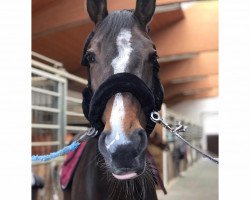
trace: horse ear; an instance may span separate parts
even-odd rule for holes
[[[147,25],[150,21],[154,13],[155,9],[156,0],[137,0],[136,5],[135,14],[138,19],[139,19],[140,23],[141,23],[146,27]]]
[[[101,21],[108,15],[107,6],[107,1],[105,0],[87,0],[87,10],[90,17],[92,21],[96,24]]]

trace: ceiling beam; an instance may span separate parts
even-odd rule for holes
[[[89,23],[84,26],[78,26],[70,28],[69,29],[52,34],[47,35],[46,37],[42,37],[38,38],[32,40],[32,50],[41,54],[62,62],[65,68],[68,72],[73,73],[77,72],[82,73],[83,67],[81,66],[82,52],[85,39],[91,31],[93,27],[92,24]]]
[[[49,33],[68,28],[74,26],[78,24],[83,24],[84,22],[88,17],[87,13],[86,12],[85,4],[83,0],[63,0],[59,1],[54,1],[50,3],[33,13],[32,14],[32,37],[33,39],[37,37],[45,35]]]
[[[151,21],[149,26],[150,28],[150,33],[149,31],[150,36],[152,35],[150,34],[156,32],[160,30],[164,27],[168,27],[177,22],[183,19],[184,19],[184,14],[182,10],[179,5],[179,7],[176,7],[177,9],[170,10],[162,12],[159,12],[155,14]],[[160,7],[166,7],[164,6],[157,6]],[[168,6],[169,8],[169,5]]]
[[[190,95],[178,95],[168,100],[165,100],[166,103],[168,107],[170,107],[176,105],[178,103],[189,100],[201,99],[204,98],[215,97],[219,95],[218,93],[218,89],[216,86],[215,88],[211,88],[206,90],[204,90],[196,94]]]
[[[33,0],[31,1],[32,3],[32,13],[35,12],[40,9],[44,6],[45,6],[53,1],[56,1],[54,0],[41,0],[43,1],[39,0]]]
[[[43,5],[40,9],[36,9],[32,14],[32,34],[33,38],[40,37],[53,32],[64,30],[68,28],[84,24],[90,21],[86,8],[85,1],[81,0],[62,0],[58,1],[49,1],[48,5]],[[110,12],[114,10],[129,9],[134,9],[135,5],[135,1],[125,1],[109,0],[108,3],[108,9]],[[185,0],[157,0],[157,5],[163,5],[177,3],[181,2],[185,2]]]
[[[183,60],[177,61],[161,64],[160,72],[160,76],[161,82],[166,85],[169,81],[182,78],[182,79],[190,77],[201,76],[205,76],[209,75],[218,74],[218,52],[216,51],[212,51],[210,52],[206,52],[200,53],[192,58]]]
[[[152,33],[152,38],[156,45],[159,57],[189,53],[204,51],[218,50],[218,1],[203,1],[194,3],[190,8],[183,10],[185,18],[176,23],[169,27],[164,27],[159,31]]]
[[[185,83],[176,84],[172,84],[165,88],[165,97],[167,100],[171,98],[176,95],[185,93],[186,92],[194,90],[199,90],[205,88],[213,88],[218,87],[218,75],[210,75],[212,76],[208,76],[202,80]]]
[[[88,16],[86,16],[86,20],[84,25],[69,22],[64,17],[61,23],[69,24],[64,26],[54,26],[49,22],[59,22],[60,20],[59,10],[56,12],[53,11],[53,6],[50,2],[49,7],[46,7],[46,12],[50,11],[55,15],[59,15],[56,17],[52,17],[53,21],[49,21],[46,17],[41,21],[45,22],[46,20],[45,26],[52,26],[52,30],[47,31],[43,31],[37,35],[33,35],[32,40],[32,50],[48,56],[54,59],[59,60],[63,63],[66,70],[72,73],[76,73],[83,74],[83,68],[80,64],[81,56],[80,52],[82,51],[84,41],[87,36],[93,28],[94,24],[89,20]],[[156,14],[153,19],[150,26],[151,30],[156,30],[163,26],[166,26],[177,21],[182,19],[184,17],[181,9],[177,10],[173,10],[168,12],[161,12]],[[69,9],[68,13],[78,12],[75,7],[80,6],[76,2],[74,5],[72,4],[65,6]],[[43,27],[33,21],[34,24],[39,28]],[[84,13],[83,8],[81,8],[79,12]],[[42,10],[47,5],[43,4]],[[166,8],[165,4],[164,6],[157,6],[162,7]],[[38,11],[41,12],[41,7]],[[70,20],[77,20],[74,18]],[[59,4],[57,9],[60,8]],[[164,1],[160,2],[164,4]],[[169,6],[174,4],[168,4]],[[170,2],[175,2],[173,1],[167,1]],[[62,15],[62,11],[60,11]],[[72,8],[69,7],[72,6]]]

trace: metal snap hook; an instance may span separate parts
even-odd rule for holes
[[[156,122],[160,122],[161,120],[159,113],[158,113],[154,111],[150,113],[152,114],[150,116],[152,121]]]
[[[88,132],[85,134],[89,137],[94,137],[98,134],[98,130],[97,130],[94,128],[90,128],[89,132]]]

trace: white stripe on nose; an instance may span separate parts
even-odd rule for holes
[[[106,146],[109,150],[113,151],[112,145],[115,143],[116,145],[114,146],[117,146],[119,144],[124,144],[128,143],[128,139],[127,141],[125,134],[124,136],[123,122],[125,115],[124,105],[123,102],[122,95],[121,93],[117,93],[115,96],[114,102],[113,103],[111,115],[110,119],[111,129],[111,134],[106,137],[108,141],[111,141],[108,145],[106,141]]]

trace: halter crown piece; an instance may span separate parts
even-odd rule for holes
[[[90,65],[86,57],[87,49],[94,35],[94,31],[92,31],[88,37],[85,43],[83,51],[82,65],[87,67],[88,77],[88,86],[82,91],[83,97],[82,106],[83,112],[85,116],[90,122],[92,127],[99,131],[99,133],[104,129],[104,125],[101,119],[107,103],[110,98],[117,93],[122,92],[128,92],[134,95],[138,99],[145,114],[147,120],[146,131],[149,135],[153,130],[155,126],[155,122],[150,119],[150,115],[152,111],[160,111],[163,100],[164,95],[162,86],[160,82],[158,74],[159,70],[159,64],[156,57],[154,58],[153,63],[153,72],[152,76],[153,84],[152,88],[149,88],[140,78],[135,75],[131,73],[120,73],[112,75],[102,83],[98,89],[94,93],[91,87]]]

